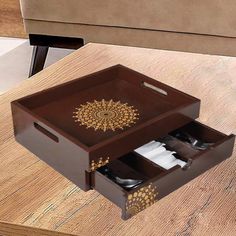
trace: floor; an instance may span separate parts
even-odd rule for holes
[[[0,95],[4,93],[10,89],[16,86],[22,81],[28,78],[28,75],[32,50],[32,48],[29,44],[27,40],[27,35],[24,30],[23,21],[21,16],[19,0],[0,0]],[[50,65],[64,57],[72,52],[74,50],[55,49],[51,49],[50,48],[45,67]]]
[[[22,81],[28,78],[28,75],[30,64],[32,49],[28,42],[28,40],[24,39],[8,38],[0,37],[0,95],[4,93],[10,89],[16,86]],[[45,66],[46,67],[54,63],[74,51],[72,50],[50,48],[49,52]]]
[[[0,0],[0,36],[9,37],[11,37],[26,38],[27,36],[24,30],[23,21],[21,16],[19,0]]]
[[[4,37],[0,37],[0,56],[4,55],[5,54],[13,49],[26,42],[27,41],[26,39],[12,38]]]

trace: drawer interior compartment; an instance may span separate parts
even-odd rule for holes
[[[186,183],[229,157],[232,153],[234,142],[234,135],[228,136],[202,124],[195,121],[155,141],[163,143],[166,150],[176,152],[175,157],[183,163],[187,163],[183,165],[176,164],[170,168],[166,168],[158,164],[151,159],[135,151],[123,156],[118,159],[113,161],[102,167],[92,174],[92,179],[91,183],[92,187],[117,205],[122,209],[122,218],[127,219],[138,213]],[[176,133],[184,132],[201,141],[210,145],[205,148],[200,149],[185,141],[178,139]]]

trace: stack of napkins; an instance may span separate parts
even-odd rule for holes
[[[164,146],[166,144],[155,141],[152,141],[142,146],[137,149],[135,149],[135,152],[139,153],[139,154],[148,159],[167,170],[177,165],[179,165],[183,168],[186,164],[187,163],[177,158],[173,155],[177,153],[176,152],[167,150]]]

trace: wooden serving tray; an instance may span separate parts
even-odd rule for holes
[[[205,171],[226,159],[232,154],[235,135],[228,136],[193,120],[199,116],[200,100],[139,73],[120,65],[112,67],[58,86],[20,99],[12,102],[12,110],[15,136],[17,141],[23,145],[40,158],[84,190],[95,189],[122,209],[122,219],[128,219]],[[133,150],[147,143],[152,140],[165,142],[169,149],[177,152],[187,164],[184,169],[177,165],[167,170],[138,154]],[[169,134],[177,129],[187,132],[197,138],[214,144],[205,151],[197,151],[177,139],[170,142],[168,140]],[[106,176],[101,169],[106,165],[116,173],[143,180],[142,184],[128,191]]]
[[[117,65],[104,70],[37,93],[12,102],[12,109],[16,139],[36,155],[83,189],[86,190],[90,189],[89,178],[89,172],[127,153],[153,139],[161,136],[189,122],[199,116],[200,100],[177,90],[121,65]]]

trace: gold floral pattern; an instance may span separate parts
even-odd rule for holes
[[[128,198],[126,204],[126,213],[128,216],[132,216],[145,209],[156,202],[158,193],[156,187],[151,182],[148,186],[144,187],[128,195]]]
[[[122,103],[119,101],[116,102],[112,100],[107,101],[103,99],[100,101],[88,102],[85,104],[80,105],[80,107],[75,110],[73,117],[77,123],[78,121],[81,126],[86,126],[86,128],[94,128],[95,131],[99,130],[106,131],[110,130],[114,131],[117,129],[124,129],[125,127],[129,127],[133,124],[135,124],[138,119],[139,114],[137,110],[133,106],[129,106],[127,103]]]
[[[101,167],[109,163],[109,159],[111,158],[108,157],[103,159],[102,157],[100,158],[99,159],[96,163],[94,160],[92,160],[90,168],[90,171],[94,171],[100,167]]]

